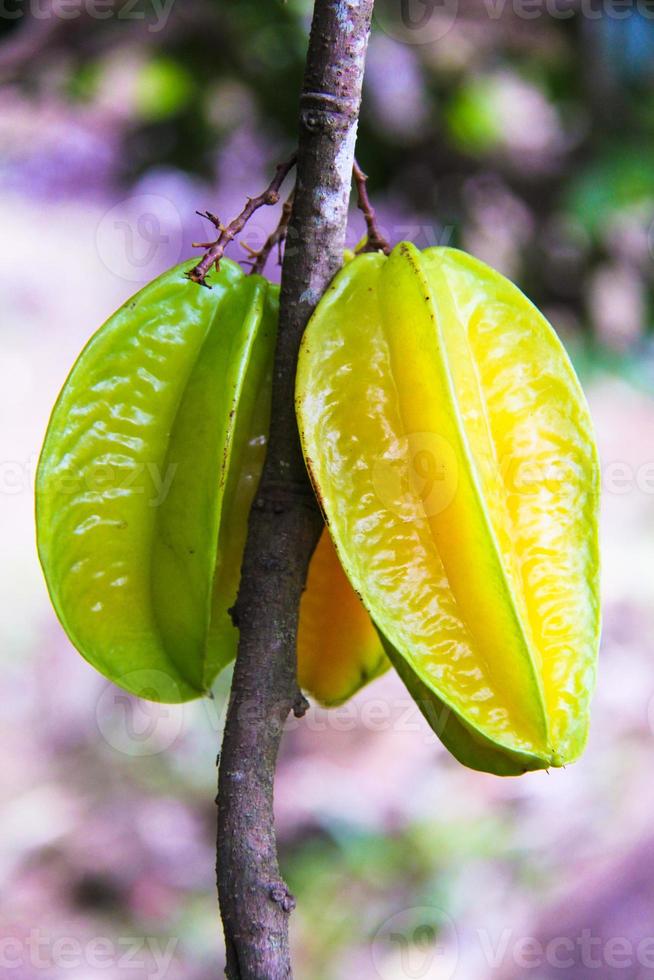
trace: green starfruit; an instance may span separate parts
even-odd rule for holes
[[[245,276],[239,266],[225,259],[209,277],[210,289],[201,289],[185,277],[193,262],[174,267],[135,295],[95,334],[75,364],[52,413],[38,467],[36,504],[38,549],[53,604],[72,643],[102,674],[132,693],[158,701],[180,702],[205,694],[219,671],[235,657],[238,634],[228,613],[236,598],[249,511],[263,466],[269,422],[272,361],[276,337],[278,289],[259,276]],[[376,632],[338,563],[328,533],[324,533],[309,571],[298,638],[299,673],[306,690],[327,704],[339,703],[388,664]],[[334,603],[338,604],[344,628],[335,628]]]
[[[162,701],[181,702],[206,692],[219,669],[233,657],[237,635],[227,612],[235,599],[249,506],[258,485],[268,424],[270,376],[276,331],[277,289],[258,276],[245,276],[237,265],[225,259],[210,279],[212,289],[200,289],[184,277],[192,262],[184,263],[156,279],[118,310],[93,337],[74,366],[53,411],[41,455],[37,477],[37,527],[39,554],[55,609],[73,644],[96,668],[128,690]]]

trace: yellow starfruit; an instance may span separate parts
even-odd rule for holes
[[[297,648],[299,685],[324,706],[336,706],[347,700],[365,684],[385,672],[390,665],[378,635],[363,604],[352,588],[343,570],[328,532],[324,530],[310,562],[305,592],[301,598]]]
[[[352,259],[337,276],[310,321],[302,341],[297,376],[297,413],[306,462],[344,569],[374,621],[390,659],[440,739],[461,762],[473,768],[505,775],[566,764],[578,757],[586,740],[599,634],[598,525],[599,467],[589,412],[573,368],[552,327],[519,290],[504,277],[465,253],[445,247],[421,251],[403,242],[389,256],[368,253]]]

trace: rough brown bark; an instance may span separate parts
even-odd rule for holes
[[[294,412],[294,379],[300,338],[311,312],[342,261],[362,78],[373,0],[316,0],[301,101],[296,190],[283,267],[279,333],[274,372],[270,437],[264,473],[251,515],[235,617],[241,632],[220,762],[218,802],[218,888],[227,948],[227,975],[232,980],[287,980],[292,976],[288,938],[288,917],[295,903],[281,878],[277,860],[273,815],[274,772],[283,723],[291,710],[301,713],[305,706],[297,686],[295,651],[298,609],[308,563],[322,526],[300,451]]]

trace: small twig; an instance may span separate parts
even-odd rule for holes
[[[367,191],[367,176],[361,168],[355,158],[353,166],[353,174],[357,190],[358,208],[363,212],[367,229],[367,239],[364,245],[357,251],[364,252],[380,251],[388,255],[391,250],[390,245],[381,232],[378,226],[375,210],[370,201]]]
[[[253,250],[251,252],[253,259],[251,274],[259,274],[263,273],[267,260],[273,248],[277,245],[278,251],[278,264],[282,265],[283,253],[283,245],[286,239],[291,215],[295,188],[284,203],[279,222],[276,228],[268,237],[262,248],[258,252]]]
[[[242,230],[255,212],[261,207],[278,203],[280,189],[287,175],[296,163],[297,153],[294,153],[287,161],[278,164],[274,178],[264,192],[256,197],[250,197],[240,214],[225,226],[217,216],[208,211],[198,213],[212,222],[219,234],[214,242],[198,243],[193,246],[205,248],[206,252],[201,260],[187,275],[190,280],[207,287],[206,276],[213,265],[217,268],[227,246]]]

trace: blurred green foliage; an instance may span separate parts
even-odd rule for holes
[[[628,17],[616,17],[609,0],[598,17],[586,17],[582,6],[571,17],[553,18],[545,12],[521,20],[514,5],[491,17],[483,4],[464,2],[453,21],[434,31],[433,12],[421,31],[407,32],[400,4],[382,3],[374,24],[357,154],[371,178],[371,189],[395,239],[414,228],[417,244],[457,243],[495,263],[519,282],[563,330],[583,329],[616,351],[642,357],[642,343],[652,329],[651,223],[654,218],[654,31],[635,6]],[[141,0],[142,20],[73,20],[41,47],[37,69],[19,81],[37,99],[46,91],[90,108],[107,105],[124,120],[120,178],[128,185],[153,167],[169,166],[211,179],[221,152],[237,133],[247,132],[267,158],[261,164],[270,169],[295,141],[297,109],[311,5],[309,0],[240,0],[236,5],[207,0],[172,6],[165,21],[152,23],[153,9]],[[622,330],[604,309],[601,273],[622,271],[639,296]],[[16,36],[26,24],[4,21],[0,27]]]
[[[586,230],[598,237],[621,212],[636,212],[642,208],[647,217],[651,217],[654,200],[654,172],[650,153],[644,152],[642,146],[610,143],[602,147],[578,176],[573,176],[564,198],[564,205],[569,214],[575,217]]]
[[[372,37],[358,152],[376,200],[393,204],[389,219],[397,228],[405,216],[416,217],[418,244],[450,241],[494,261],[528,290],[532,298],[577,327],[593,328],[594,270],[604,265],[634,267],[642,292],[643,318],[627,326],[628,339],[614,338],[616,348],[631,347],[650,331],[651,281],[650,224],[654,216],[654,30],[636,5],[626,12],[609,0],[591,18],[586,7],[572,7],[565,17],[552,17],[545,6],[521,18],[519,3],[492,10],[474,0],[462,1],[453,20],[438,22],[439,5],[420,21],[420,29],[407,31],[404,5],[380,0]],[[16,80],[36,98],[52,94],[90,106],[107,104],[124,119],[121,179],[128,184],[153,167],[170,166],[211,178],[221,149],[244,128],[258,138],[271,166],[295,141],[297,108],[311,7],[310,0],[243,0],[229,4],[211,0],[174,4],[160,17],[148,0],[139,0],[133,17],[120,18],[121,4],[116,0],[117,17],[71,19],[39,43],[37,60]],[[14,40],[34,27],[26,19],[0,20],[0,40]],[[615,231],[616,221],[632,228],[629,248]],[[611,346],[611,325],[600,323],[596,335]],[[634,239],[640,234],[639,253],[634,254]]]

